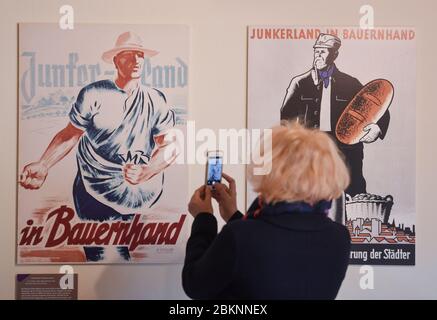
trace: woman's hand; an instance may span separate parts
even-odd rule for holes
[[[200,213],[204,212],[213,214],[213,210],[211,200],[211,192],[210,188],[204,185],[203,185],[196,190],[192,196],[190,201],[188,205],[188,209],[190,213],[194,218]]]
[[[221,183],[214,184],[212,193],[212,197],[217,201],[219,205],[219,209],[221,217],[227,222],[234,214],[237,210],[237,198],[235,180],[227,174],[223,173],[222,175],[225,180],[229,183],[229,187]]]

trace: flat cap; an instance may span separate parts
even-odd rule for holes
[[[320,47],[325,48],[332,48],[336,50],[340,49],[341,44],[341,40],[336,36],[330,34],[326,34],[320,33],[313,47],[314,48]]]

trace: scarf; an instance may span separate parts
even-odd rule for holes
[[[254,219],[260,215],[267,216],[272,216],[284,214],[303,213],[322,213],[327,215],[329,210],[331,207],[332,201],[327,201],[323,200],[317,203],[313,206],[303,201],[289,202],[282,201],[274,204],[270,203],[265,203],[259,195],[252,203],[249,208],[243,219]]]
[[[331,77],[335,69],[335,65],[334,64],[330,66],[324,71],[319,70],[319,75],[322,80],[323,80],[324,86],[326,89],[329,85],[330,77]]]

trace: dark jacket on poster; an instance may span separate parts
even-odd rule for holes
[[[362,173],[363,151],[363,143],[359,143],[354,145],[346,145],[337,140],[334,133],[337,122],[344,110],[352,99],[364,86],[355,78],[338,70],[334,64],[334,70],[331,76],[331,128],[332,132],[329,133],[345,156],[346,160],[351,172],[351,184],[346,192],[352,195],[366,192],[366,183]],[[298,119],[300,123],[310,128],[319,128],[323,82],[319,79],[319,83],[315,85],[310,71],[295,77],[291,81],[281,109],[281,120],[285,120]],[[380,138],[383,139],[387,132],[390,119],[390,115],[388,110],[377,123],[381,130]]]
[[[256,217],[250,216],[246,220],[240,212],[236,212],[217,236],[217,221],[213,214],[201,213],[194,219],[191,235],[187,243],[185,262],[182,277],[183,288],[188,296],[195,299],[335,299],[348,267],[350,248],[350,235],[345,226],[334,222],[319,210],[302,210],[293,204],[281,203],[274,205],[265,205]]]

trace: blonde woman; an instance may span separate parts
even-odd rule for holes
[[[335,299],[347,271],[350,249],[350,238],[348,229],[326,217],[332,200],[338,198],[347,187],[350,179],[347,168],[335,144],[328,135],[320,131],[306,129],[296,123],[272,128],[272,169],[270,173],[260,176],[248,175],[254,189],[259,195],[253,202],[246,214],[242,215],[237,209],[236,183],[230,176],[222,174],[229,185],[216,184],[213,191],[203,186],[195,191],[188,207],[194,218],[191,235],[187,243],[185,263],[182,276],[183,286],[187,295],[196,299]],[[227,223],[217,235],[217,221],[213,214],[211,197],[218,202],[221,216]]]

